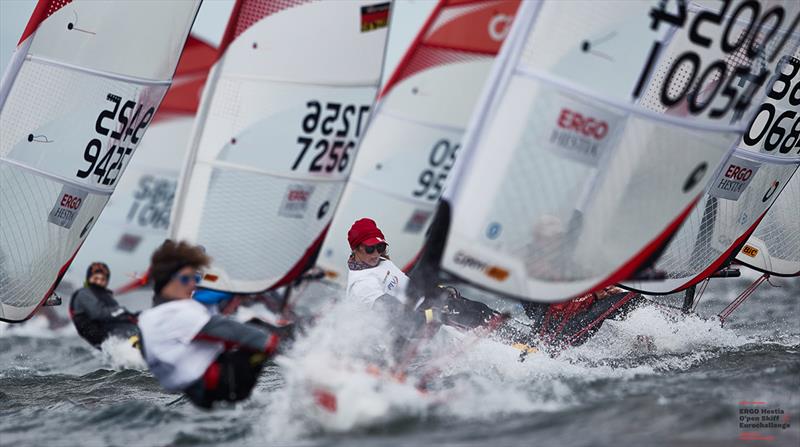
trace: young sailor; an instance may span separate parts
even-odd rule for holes
[[[198,270],[208,265],[210,259],[201,248],[184,242],[177,243],[167,239],[154,253],[151,260],[150,274],[154,281],[153,307],[141,313],[139,320],[144,357],[150,370],[164,388],[171,391],[183,391],[193,403],[204,408],[211,408],[214,403],[220,401],[235,402],[249,397],[264,364],[276,351],[279,341],[278,335],[234,320],[220,314],[212,314],[206,306],[192,299],[192,294],[201,276]]]
[[[94,262],[87,268],[85,287],[74,292],[69,303],[69,313],[79,335],[97,349],[110,336],[118,336],[124,338],[132,338],[134,344],[138,343],[138,329],[136,325],[136,315],[121,307],[113,297],[112,291],[107,288],[110,277],[110,271],[107,265],[101,262]]]
[[[442,293],[435,297],[427,297],[423,302],[406,303],[405,292],[409,279],[389,258],[387,251],[388,243],[373,219],[363,218],[356,221],[348,232],[348,242],[352,251],[348,261],[348,274],[347,297],[352,300],[356,300],[374,309],[378,308],[387,311],[390,315],[409,314],[412,308],[419,314],[410,316],[416,320],[423,318],[429,321],[433,319],[448,325],[471,328],[481,325],[497,313],[484,304],[466,299],[451,288],[441,288]]]

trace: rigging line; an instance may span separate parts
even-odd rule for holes
[[[710,281],[710,278],[706,278],[701,285],[699,293],[692,308],[692,312],[695,313],[699,303],[705,292],[708,285]]]
[[[751,296],[760,285],[769,278],[769,274],[765,273],[755,281],[724,309],[717,315],[720,319],[720,324],[724,325],[725,320],[746,300]]]

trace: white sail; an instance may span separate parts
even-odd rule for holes
[[[736,261],[762,272],[779,276],[800,276],[800,175],[796,173],[789,182],[736,257]]]
[[[318,249],[352,165],[358,140],[365,127],[380,79],[387,31],[390,2],[378,1],[239,0],[236,5],[221,45],[221,54],[204,93],[201,109],[173,211],[171,237],[202,244],[214,260],[201,285],[208,288],[246,293],[263,291],[286,283],[302,272]]]
[[[696,284],[730,263],[779,197],[800,164],[800,144],[796,135],[792,137],[792,122],[797,123],[795,134],[800,134],[800,95],[794,98],[790,90],[800,82],[800,33],[794,33],[788,40],[784,55],[778,59],[773,71],[778,74],[764,88],[765,100],[760,106],[738,146],[720,166],[707,186],[707,191],[653,267],[650,280],[626,281],[623,286],[631,289],[653,294],[665,294],[677,292]],[[767,33],[753,34],[749,37],[770,52],[776,44],[775,38],[770,44],[765,44]],[[794,14],[800,10],[800,5],[794,5]],[[776,36],[786,35],[778,31]]]
[[[110,199],[101,217],[94,226],[94,230],[84,243],[64,278],[76,287],[84,281],[86,268],[91,262],[100,261],[107,263],[112,273],[108,288],[125,290],[144,283],[152,252],[168,237],[169,218],[179,174],[189,141],[200,97],[209,69],[216,59],[217,49],[191,35],[185,45],[171,86],[153,119],[148,131],[148,137],[141,144]]]
[[[462,136],[481,89],[488,75],[495,56],[508,32],[520,1],[514,0],[491,0],[466,2],[450,0],[440,0],[385,87],[359,149],[359,154],[321,250],[317,265],[324,269],[328,278],[343,283],[346,279],[346,261],[350,253],[346,235],[351,224],[360,217],[374,218],[392,245],[390,249],[392,259],[397,265],[408,268],[422,248],[425,235],[448,174],[455,162]]]
[[[443,251],[439,262],[444,270],[489,289],[518,298],[546,302],[560,301],[630,277],[648,265],[681,224],[700,197],[716,166],[737,142],[761,99],[761,86],[772,73],[757,62],[757,49],[740,51],[745,40],[732,38],[770,25],[775,13],[758,5],[754,14],[742,16],[740,2],[687,6],[685,2],[644,1],[640,2],[544,2],[524,2],[499,59],[501,64],[485,92],[481,110],[473,116],[453,182],[446,188],[438,218],[447,229],[442,243],[428,245]],[[766,56],[771,65],[785,49],[785,41]],[[743,75],[756,73],[749,82],[740,82]]]
[[[180,53],[199,6],[199,1],[115,2],[42,0],[36,8],[0,85],[0,248],[0,320],[15,321],[27,319],[52,292],[108,200],[150,122],[171,81]]]

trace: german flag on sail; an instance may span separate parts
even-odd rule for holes
[[[361,7],[361,32],[366,32],[387,27],[388,23],[390,6],[390,2],[388,2]]]

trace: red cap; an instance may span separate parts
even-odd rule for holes
[[[353,224],[348,232],[348,241],[352,250],[362,244],[369,246],[381,243],[386,243],[385,239],[383,234],[377,226],[374,220],[367,218],[363,218],[358,220]]]

